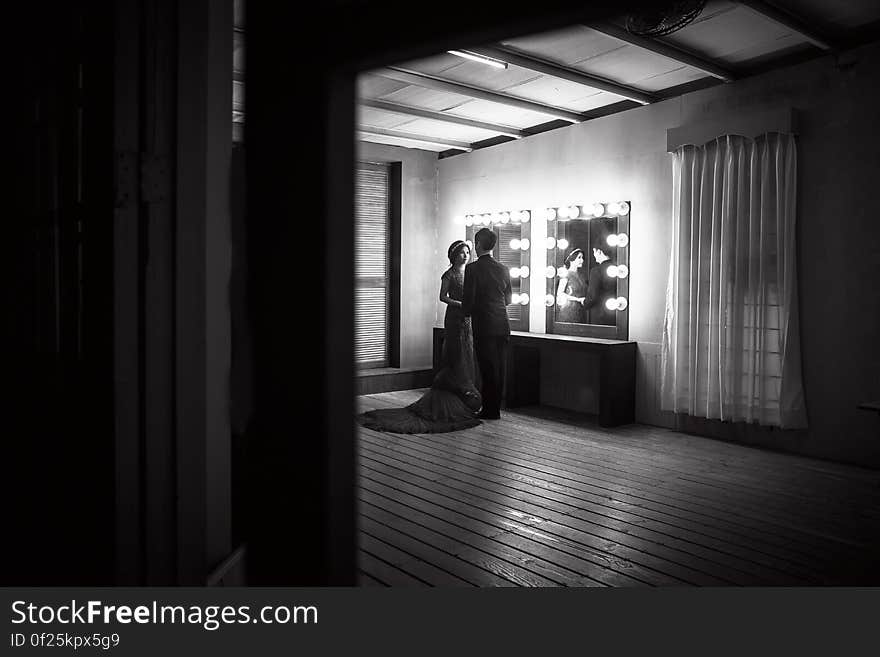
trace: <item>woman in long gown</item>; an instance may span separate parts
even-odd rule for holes
[[[586,323],[586,312],[584,303],[587,295],[587,282],[581,272],[581,268],[585,262],[583,252],[579,247],[570,252],[564,261],[566,268],[566,275],[560,278],[557,291],[557,301],[558,309],[556,322]]]
[[[470,248],[466,242],[459,240],[450,245],[447,254],[451,264],[441,277],[440,300],[447,304],[444,322],[444,340],[439,371],[434,379],[430,390],[415,402],[404,408],[380,409],[360,414],[358,419],[364,427],[394,433],[439,433],[459,430],[482,424],[475,414],[480,410],[482,402],[477,382],[477,374],[474,356],[471,318],[464,316],[461,308],[465,267],[470,258]]]

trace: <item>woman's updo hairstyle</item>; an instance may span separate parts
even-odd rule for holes
[[[566,266],[570,265],[570,263],[576,259],[579,254],[583,255],[583,250],[579,248],[575,248],[568,254],[564,260]]]
[[[470,248],[467,242],[461,240],[457,240],[452,243],[448,249],[447,254],[448,259],[451,264],[456,264],[456,259],[459,252],[462,248]]]

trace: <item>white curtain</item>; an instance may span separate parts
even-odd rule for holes
[[[807,422],[801,375],[797,297],[796,243],[796,147],[793,135],[770,133],[754,139],[727,135],[702,146],[682,146],[673,155],[673,237],[662,349],[661,408],[700,417],[751,422],[788,428],[804,428]]]

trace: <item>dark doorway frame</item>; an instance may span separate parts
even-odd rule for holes
[[[353,258],[347,257],[353,240],[353,180],[356,73],[448,50],[607,17],[650,2],[607,0],[590,3],[553,0],[511,11],[509,3],[447,1],[431,20],[411,20],[411,3],[399,1],[350,3],[339,0],[315,5],[306,20],[301,8],[291,3],[248,2],[246,22],[248,37],[247,210],[250,315],[254,339],[254,412],[248,434],[250,489],[248,545],[248,580],[251,585],[353,585],[356,573],[356,453],[353,345],[353,300]],[[313,272],[333,295],[318,295],[303,306],[289,302],[292,283],[304,271]],[[323,229],[310,236],[310,248],[301,248],[303,218]]]

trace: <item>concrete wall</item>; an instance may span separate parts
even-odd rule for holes
[[[632,201],[630,309],[630,339],[639,342],[637,416],[640,422],[696,430],[702,433],[838,460],[880,466],[880,417],[855,408],[860,401],[880,398],[880,359],[876,342],[880,332],[880,296],[875,289],[880,276],[880,187],[875,114],[880,101],[876,72],[880,66],[880,45],[872,44],[846,54],[840,61],[831,56],[570,127],[439,161],[439,215],[435,233],[441,245],[463,236],[464,226],[453,224],[453,217],[469,212],[546,206],[564,202],[627,200]],[[782,432],[711,422],[690,422],[659,411],[659,355],[671,239],[671,160],[665,149],[667,128],[787,107],[797,108],[800,122],[799,137],[798,244],[802,353],[810,426],[805,432]],[[577,384],[561,370],[550,375],[542,371],[542,400],[555,397],[547,382],[561,383],[566,390]],[[543,306],[532,304],[532,331],[543,331]],[[533,276],[532,298],[543,297],[544,280]],[[532,271],[542,271],[543,248],[532,253]],[[590,399],[591,391],[569,392],[571,398]],[[542,237],[543,222],[533,222],[533,237]]]
[[[437,193],[437,154],[433,152],[364,142],[358,142],[358,160],[374,162],[401,162],[401,294],[400,345],[401,367],[413,367],[430,366],[432,361],[431,329],[435,318],[435,307],[438,303],[440,276],[448,265],[445,247],[438,248]]]

